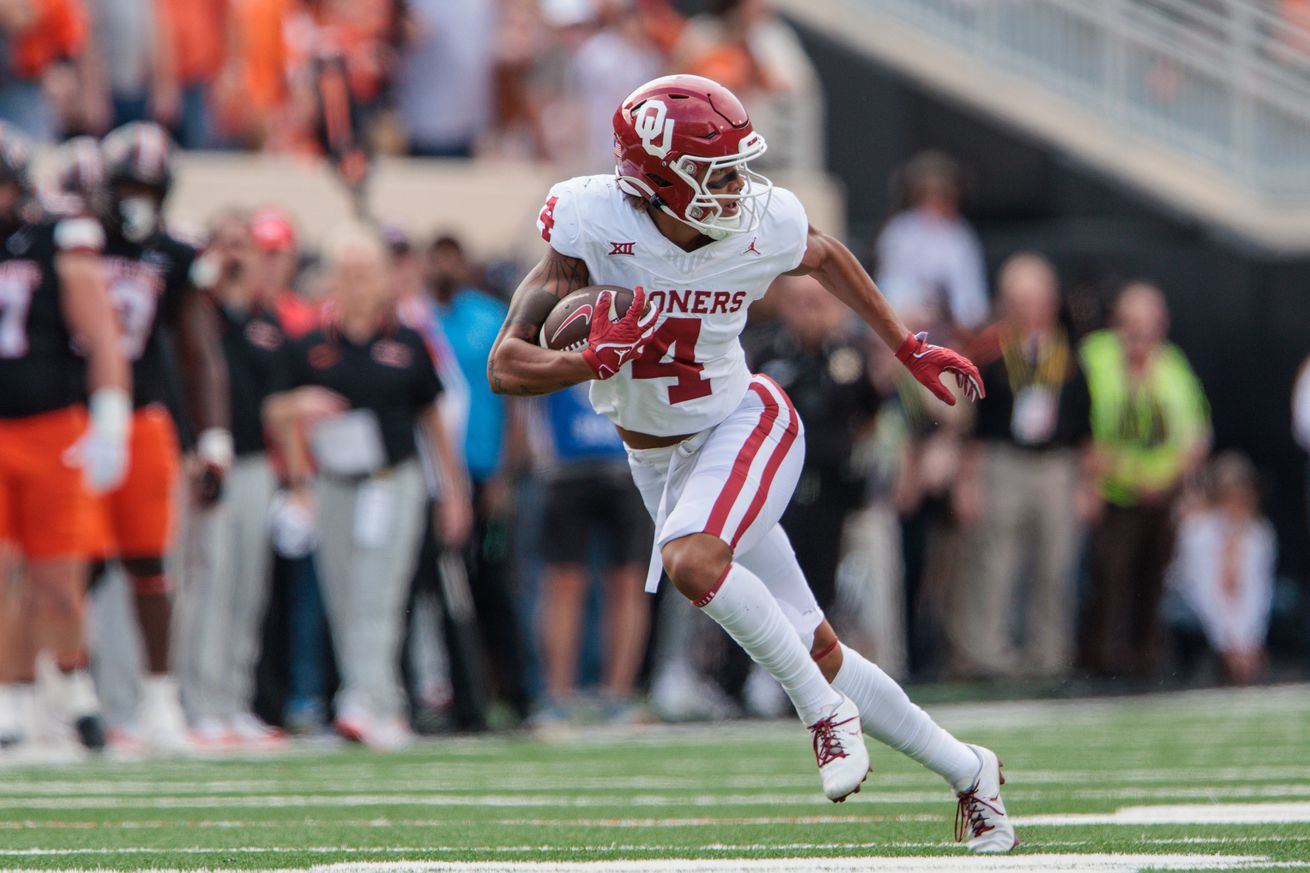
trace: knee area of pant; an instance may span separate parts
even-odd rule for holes
[[[693,602],[699,600],[718,586],[731,563],[731,550],[721,539],[705,534],[697,534],[670,541],[662,547],[661,553],[665,569],[678,591]]]

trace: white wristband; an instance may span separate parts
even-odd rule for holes
[[[118,441],[125,440],[130,432],[132,420],[132,401],[127,391],[119,388],[106,387],[98,389],[92,393],[89,400],[90,426],[92,431],[99,436]]]
[[[230,468],[234,459],[234,446],[232,434],[227,430],[220,428],[209,428],[199,434],[197,442],[197,454],[201,459],[222,469],[226,470]]]

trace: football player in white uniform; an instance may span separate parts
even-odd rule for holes
[[[948,404],[956,400],[939,378],[949,371],[971,400],[982,395],[977,369],[965,358],[909,332],[845,245],[811,226],[797,197],[747,168],[766,148],[737,97],[710,79],[683,75],[659,78],[635,90],[614,113],[617,174],[570,179],[553,187],[537,221],[549,251],[518,288],[488,364],[488,379],[499,394],[543,394],[591,379],[591,403],[614,422],[629,451],[631,471],[657,528],[648,586],[651,590],[662,566],[679,591],[723,627],[749,655],[780,682],[811,732],[826,796],[839,802],[857,790],[870,770],[862,730],[942,775],[958,795],[957,834],[976,852],[1005,852],[1016,838],[1000,798],[1001,772],[994,752],[960,742],[938,726],[879,668],[840,642],[814,600],[779,521],[796,484],[804,452],[804,428],[784,391],[769,378],[749,373],[739,341],[748,306],[781,274],[811,274],[863,319],[922,383]],[[591,318],[588,347],[581,352],[551,351],[541,340],[541,326],[562,296],[595,283],[635,288],[635,299],[623,317],[611,318],[612,295],[601,294]]]

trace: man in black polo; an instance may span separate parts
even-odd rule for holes
[[[199,507],[187,526],[188,583],[184,619],[190,659],[183,669],[187,706],[196,739],[204,745],[245,744],[260,746],[278,741],[279,734],[252,715],[253,677],[259,650],[259,633],[268,592],[271,556],[268,528],[269,510],[276,482],[265,448],[260,406],[269,393],[273,364],[286,340],[272,297],[263,295],[251,275],[255,253],[250,222],[246,214],[234,212],[222,216],[215,224],[210,243],[192,274],[204,289],[216,313],[227,370],[235,457],[217,503]]]
[[[440,487],[435,522],[443,542],[459,546],[467,537],[472,519],[466,474],[453,451],[435,402],[442,388],[423,337],[398,322],[394,288],[381,242],[365,228],[351,227],[329,241],[331,300],[324,326],[285,346],[275,366],[271,395],[264,405],[264,423],[286,458],[291,503],[316,520],[319,542],[317,559],[342,682],[336,701],[336,727],[343,735],[377,747],[395,748],[409,739],[398,675],[398,658],[404,605],[421,538],[425,492],[414,433],[418,427],[433,463]],[[309,480],[310,457],[318,474]]]

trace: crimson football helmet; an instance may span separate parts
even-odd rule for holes
[[[757,229],[771,197],[772,183],[765,177],[749,170],[747,163],[766,152],[765,139],[753,129],[747,110],[730,90],[709,79],[689,74],[660,77],[639,87],[623,101],[613,117],[617,179],[622,190],[641,199],[715,239]],[[735,167],[743,183],[741,191],[714,192],[705,184],[717,171]]]

